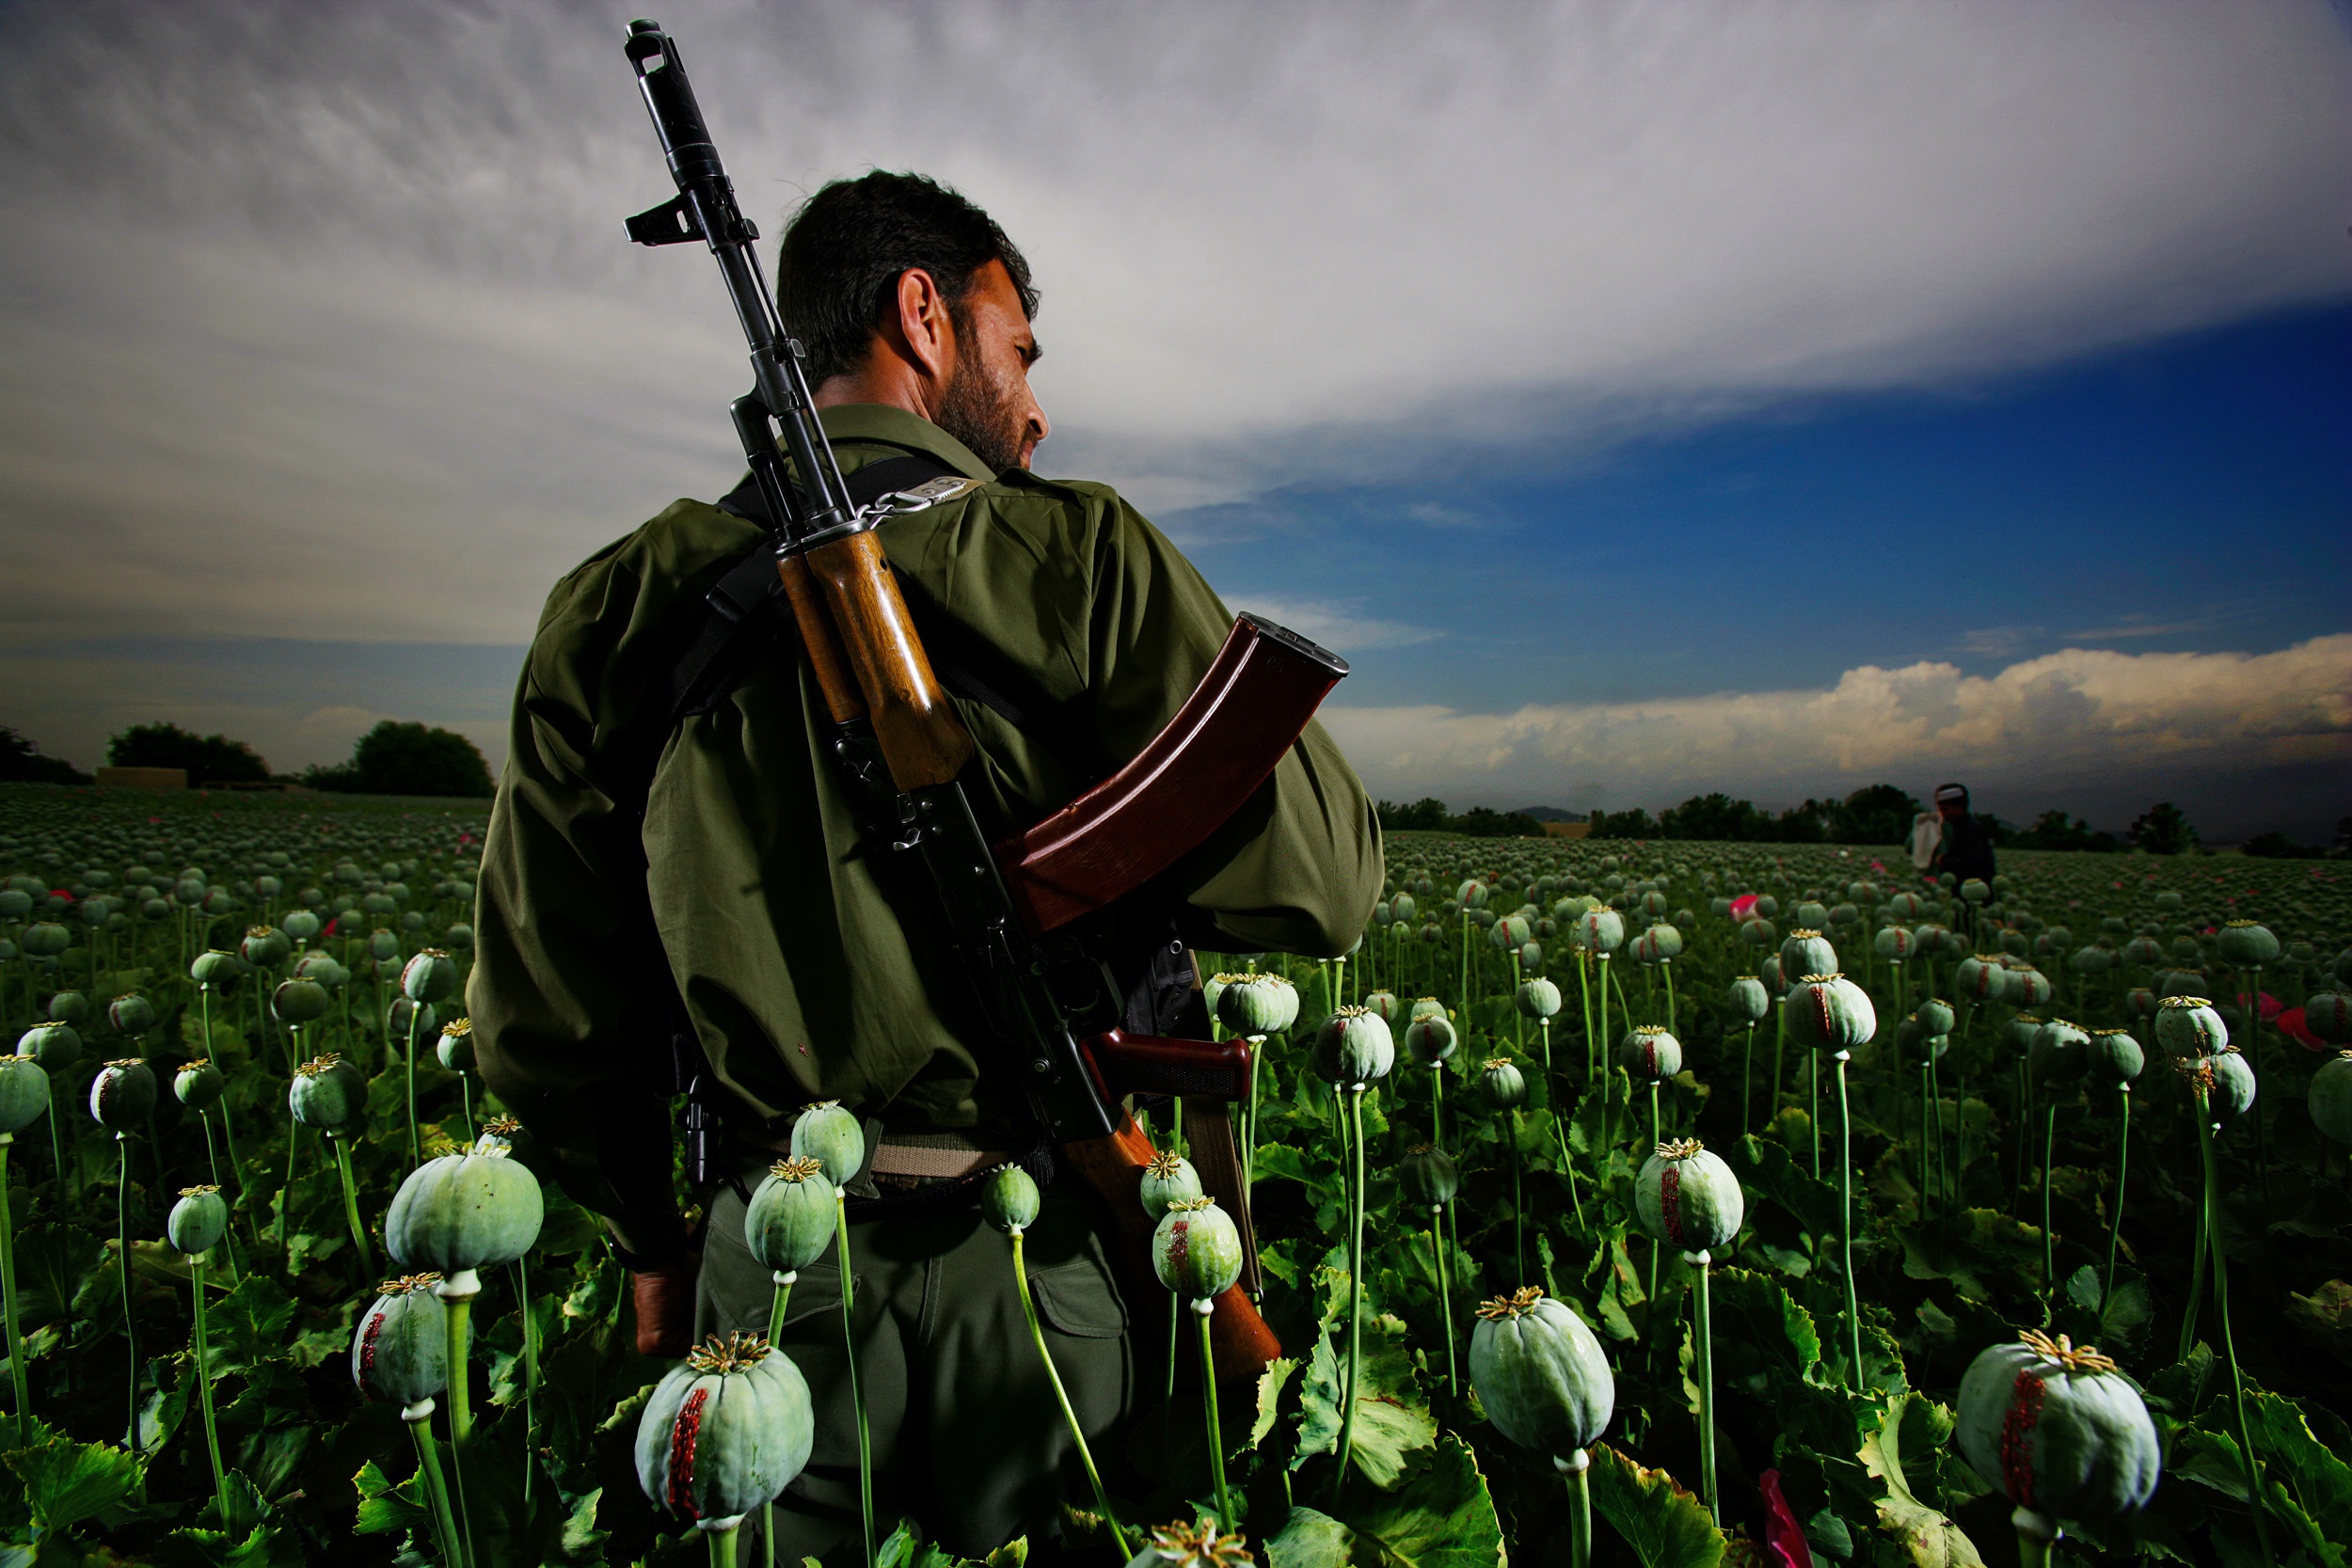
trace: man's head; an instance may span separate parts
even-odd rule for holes
[[[1940,816],[1947,819],[1964,816],[1968,812],[1969,797],[1966,787],[1954,782],[1938,785],[1934,792],[1935,807]]]
[[[1025,466],[1050,428],[1027,384],[1027,370],[1040,354],[1030,325],[1038,302],[1025,258],[988,214],[955,192],[922,176],[879,171],[826,185],[801,206],[784,233],[776,295],[786,329],[803,344],[809,376],[822,403],[870,401],[908,407],[939,424],[994,470]]]

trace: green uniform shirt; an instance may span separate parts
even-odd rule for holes
[[[809,1101],[840,1100],[899,1129],[976,1127],[1009,1115],[993,1083],[943,1017],[960,1013],[954,961],[930,930],[904,928],[869,871],[852,807],[824,752],[830,721],[797,639],[787,635],[712,712],[670,725],[668,689],[681,616],[760,538],[756,526],[697,500],[682,500],[567,575],[551,593],[528,655],[484,857],[469,1006],[485,1080],[560,1162],[576,1195],[616,1215],[670,1203],[668,968],[715,1073],[763,1124],[738,1129],[773,1139]],[[1173,716],[1220,648],[1233,619],[1189,562],[1108,487],[1015,475],[879,529],[887,557],[946,612],[1026,671],[1083,747],[1117,763],[1132,756]],[[1311,725],[1251,803],[1172,872],[1168,886],[1239,949],[1337,955],[1357,940],[1383,881],[1379,828],[1359,783],[1320,724]],[[964,783],[992,832],[1023,827],[1067,803],[1090,782],[987,708],[957,700],[979,749]],[[914,451],[980,481],[991,477],[966,447],[903,409],[856,404],[821,416],[845,470]]]

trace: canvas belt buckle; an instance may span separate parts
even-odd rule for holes
[[[1017,1161],[1023,1151],[993,1141],[953,1131],[921,1132],[887,1132],[877,1142],[867,1172],[876,1179],[921,1181],[948,1181],[961,1180],[991,1167]]]

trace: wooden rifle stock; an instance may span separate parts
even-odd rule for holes
[[[802,556],[822,592],[894,784],[902,793],[953,782],[974,752],[974,742],[939,684],[874,531],[866,527],[814,545]]]

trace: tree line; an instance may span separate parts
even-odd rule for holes
[[[312,765],[297,774],[273,773],[266,760],[250,745],[220,734],[199,735],[165,721],[133,726],[110,737],[105,757],[109,767],[183,768],[194,788],[292,784],[328,792],[477,798],[490,796],[494,784],[485,757],[470,740],[455,732],[413,721],[384,721],[357,739],[350,758],[341,764]],[[11,729],[0,730],[0,781],[87,785],[93,778],[65,760],[43,755],[32,741]]]

